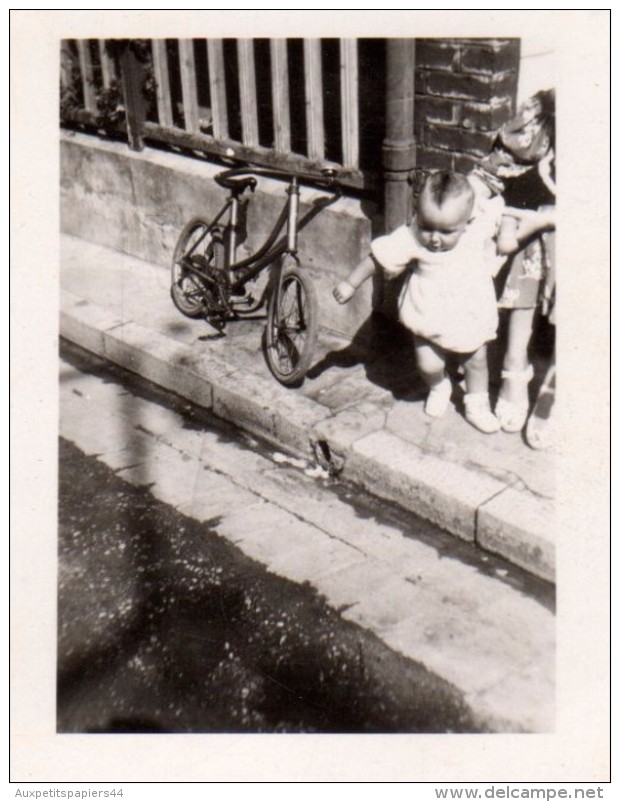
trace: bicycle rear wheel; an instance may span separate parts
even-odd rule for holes
[[[280,276],[279,287],[274,288],[269,301],[265,339],[265,354],[267,363],[274,377],[285,386],[301,386],[314,354],[318,331],[318,303],[315,289],[308,277],[298,266],[295,261],[284,266]]]
[[[193,218],[182,230],[174,250],[171,273],[171,297],[178,310],[187,317],[196,318],[205,315],[208,310],[206,298],[208,290],[198,274],[189,269],[190,265],[199,270],[207,271],[211,267],[221,269],[225,267],[225,250],[220,229],[216,228],[207,234],[210,222],[203,218]]]

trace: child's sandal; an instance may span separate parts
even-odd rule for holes
[[[555,443],[553,419],[551,417],[544,419],[537,416],[532,416],[529,420],[526,429],[526,441],[531,448],[536,450],[553,451]]]
[[[495,414],[499,420],[503,431],[513,433],[521,431],[525,425],[528,416],[529,408],[529,399],[526,391],[526,397],[522,402],[518,403],[512,402],[505,399],[500,395],[497,401],[495,409]],[[533,377],[534,373],[531,363],[522,371],[518,371],[502,370],[501,375],[502,379],[520,381],[527,385]]]

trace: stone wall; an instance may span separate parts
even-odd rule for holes
[[[61,231],[145,260],[169,270],[175,243],[184,224],[193,217],[202,216],[212,220],[227,193],[214,182],[213,176],[223,168],[210,162],[192,159],[179,154],[146,148],[140,152],[129,151],[126,144],[66,131],[61,133]],[[370,249],[371,220],[376,219],[376,208],[367,202],[349,198],[342,199],[322,212],[299,234],[299,258],[313,280],[318,294],[322,327],[349,338],[353,337],[370,314],[373,287],[369,281],[347,306],[339,306],[332,297],[332,289]],[[247,247],[255,249],[264,241],[286,198],[283,182],[261,178],[247,216]],[[323,192],[302,186],[300,197],[300,214],[304,213],[315,198],[324,196]]]

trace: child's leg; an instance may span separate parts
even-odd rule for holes
[[[532,334],[535,308],[512,309],[509,317],[507,350],[504,358],[502,374],[502,383],[496,409],[496,413],[504,430],[510,432],[516,432],[521,431],[527,418],[529,407],[528,384],[534,374],[528,360],[528,349]]]
[[[426,341],[416,337],[414,340],[418,370],[430,391],[425,404],[425,412],[432,417],[441,417],[445,412],[449,404],[452,388],[451,383],[445,372],[445,356],[441,349]]]
[[[526,309],[513,309],[510,313],[508,328],[508,342],[503,364],[504,371],[516,374],[526,371],[529,367],[528,356],[528,348],[532,336],[535,307]],[[527,397],[527,386],[520,382],[507,380],[502,383],[501,396],[510,402],[518,403]]]
[[[465,374],[466,395],[464,400],[465,404],[465,417],[473,426],[486,433],[494,433],[500,429],[500,423],[491,410],[489,401],[488,390],[489,378],[487,354],[487,346],[483,345],[478,350],[467,356],[463,363]]]
[[[527,423],[526,438],[529,445],[535,449],[552,450],[554,446],[554,428],[553,409],[555,397],[555,358],[548,370],[540,390],[531,415]]]
[[[466,357],[463,363],[465,374],[465,381],[467,394],[488,394],[489,378],[487,351],[486,343],[476,351]]]
[[[415,337],[414,342],[416,354],[417,366],[420,373],[427,386],[431,389],[442,381],[445,377],[445,357],[442,351],[431,343],[425,340]]]

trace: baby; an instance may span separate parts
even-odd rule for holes
[[[462,361],[465,374],[465,417],[472,425],[486,433],[498,432],[501,424],[490,409],[488,389],[487,343],[496,337],[498,317],[493,278],[501,263],[497,256],[495,241],[500,226],[503,203],[501,197],[490,198],[474,190],[475,183],[459,173],[442,172],[429,175],[421,190],[414,219],[388,235],[375,239],[371,245],[371,253],[334,290],[335,299],[343,305],[351,298],[359,286],[374,273],[377,262],[390,277],[411,269],[398,301],[400,321],[413,332],[418,369],[429,390],[424,412],[433,417],[441,417],[448,408],[453,386],[445,370],[447,355],[456,353]]]

